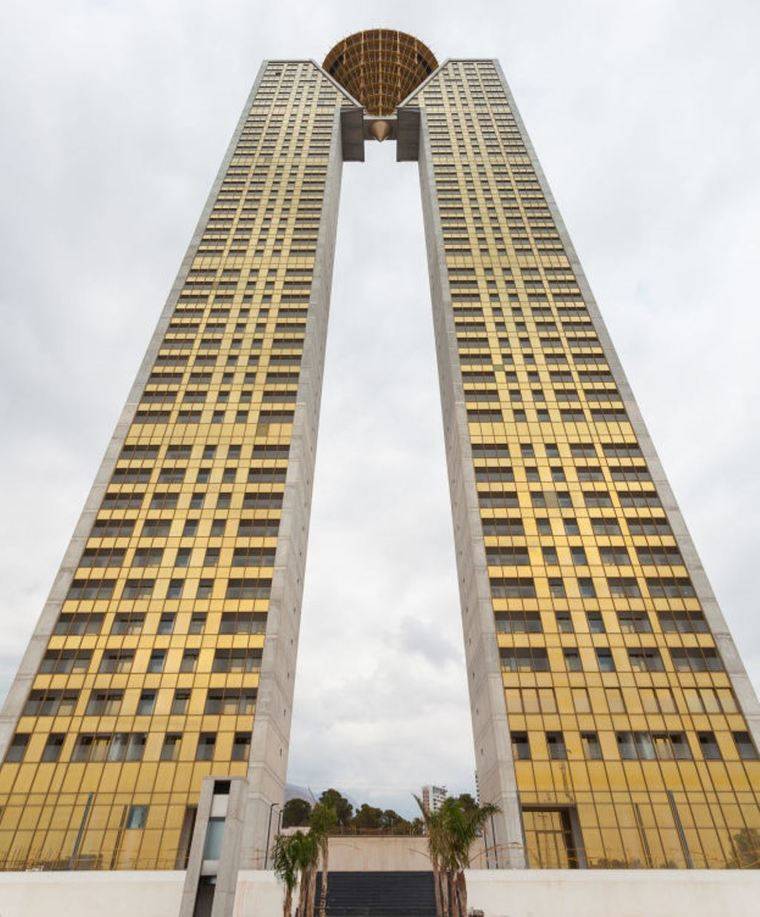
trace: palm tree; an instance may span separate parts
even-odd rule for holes
[[[428,839],[428,850],[433,873],[436,913],[437,917],[446,917],[448,908],[444,899],[444,876],[442,870],[442,861],[445,853],[443,840],[442,823],[439,811],[434,812],[427,810],[419,796],[413,795],[420,809],[425,833]]]
[[[472,845],[480,835],[488,818],[499,811],[498,807],[490,804],[480,806],[464,805],[460,799],[447,798],[436,812],[426,812],[419,797],[415,797],[421,810],[428,837],[428,845],[433,872],[436,897],[436,909],[438,917],[467,917],[467,894],[464,870],[470,867],[469,851]]]
[[[450,865],[453,897],[457,904],[459,917],[467,917],[467,892],[464,870],[470,868],[470,849],[477,838],[481,836],[487,819],[500,811],[496,805],[488,804],[471,806],[462,804],[461,800],[446,799],[441,807]]]
[[[316,838],[309,833],[297,831],[289,835],[277,834],[273,849],[273,868],[277,876],[285,886],[285,893],[283,903],[283,917],[292,917],[293,892],[299,883],[299,898],[296,913],[299,917],[313,917],[314,905],[315,870],[319,857],[319,848]]]
[[[300,873],[299,901],[296,913],[298,917],[313,917],[314,913],[316,877],[316,869],[319,861],[320,851],[317,837],[310,831],[308,834],[302,834],[298,849]]]
[[[335,808],[324,803],[317,803],[312,810],[309,822],[311,834],[315,839],[321,855],[321,869],[322,879],[319,906],[319,917],[326,917],[329,867],[329,835],[337,827],[338,819]]]
[[[302,832],[297,832],[291,835],[277,834],[273,849],[273,869],[278,879],[283,882],[285,889],[283,904],[283,917],[291,917],[292,909],[293,893],[298,881],[300,869],[301,851],[300,851]]]

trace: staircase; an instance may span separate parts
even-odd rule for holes
[[[435,898],[432,872],[331,872],[329,874],[327,912],[330,917],[435,917]],[[322,877],[318,876],[317,903]]]

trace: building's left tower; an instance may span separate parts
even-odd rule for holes
[[[0,868],[182,869],[186,863],[204,777],[246,777],[245,861],[260,866],[270,812],[283,799],[341,172],[341,109],[356,104],[312,61],[271,61],[262,67],[248,100],[0,718]]]

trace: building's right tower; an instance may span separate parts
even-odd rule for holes
[[[543,867],[715,867],[759,865],[760,859],[758,704],[498,63],[491,60],[446,61],[398,109],[398,136],[419,117],[419,161],[479,785],[482,800],[497,803],[506,817],[495,820],[489,838],[493,865]]]

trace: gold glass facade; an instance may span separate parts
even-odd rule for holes
[[[560,226],[543,177],[497,64],[492,61],[448,61],[409,102],[423,111],[422,143],[432,163],[437,208],[466,409],[470,453],[499,650],[527,863],[530,867],[719,867],[760,865],[760,760],[683,555],[694,550],[676,537],[643,444],[630,419],[635,407],[620,391],[614,355]]]
[[[6,869],[47,868],[183,869],[201,784],[207,774],[246,776],[303,349],[328,160],[335,152],[342,92],[310,62],[270,62],[263,68],[199,235],[191,246],[188,265],[159,336],[146,381],[65,595],[0,769],[0,866]]]

